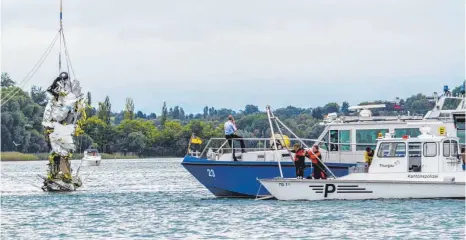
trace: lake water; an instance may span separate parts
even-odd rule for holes
[[[187,239],[288,239],[292,238],[305,239],[465,239],[465,200],[382,200],[360,201],[286,202],[273,200],[259,201],[244,199],[216,199],[180,165],[181,159],[144,159],[142,160],[102,160],[101,166],[81,168],[84,186],[74,193],[47,193],[38,188],[42,184],[36,173],[44,174],[47,161],[27,162],[1,162],[1,239]],[[77,169],[80,161],[73,161],[73,168]]]

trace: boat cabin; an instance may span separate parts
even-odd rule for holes
[[[431,133],[441,136],[446,136],[447,132],[454,136],[459,137],[459,142],[463,148],[465,145],[465,119],[466,105],[464,89],[456,96],[452,96],[448,91],[439,97],[434,93],[433,101],[435,101],[435,107],[424,116],[415,116],[411,115],[399,116],[372,116],[370,109],[385,107],[385,105],[371,105],[351,107],[349,110],[356,110],[360,111],[359,116],[343,116],[329,115],[322,124],[327,126],[317,140],[319,144],[324,162],[356,163],[364,161],[364,152],[368,146],[375,150],[377,138],[380,134],[384,135],[388,133],[397,138],[407,135],[412,138],[417,137],[421,134],[418,128],[425,127],[430,127],[434,132]]]
[[[373,160],[368,173],[396,173],[417,172],[428,173],[449,172],[464,171],[462,167],[463,162],[459,153],[459,137],[437,136],[430,133],[430,128],[421,128],[421,133],[418,137],[412,138],[407,135],[400,137],[393,137],[388,134],[384,137],[379,139],[375,151]]]
[[[413,137],[417,137],[421,134],[418,128],[425,127],[429,127],[436,130],[436,135],[445,135],[446,132],[455,132],[455,127],[453,123],[447,123],[436,121],[418,121],[388,121],[366,122],[342,123],[333,123],[329,124],[322,134],[317,140],[322,153],[323,159],[326,162],[355,163],[364,161],[364,153],[368,147],[374,150],[376,146],[378,136],[388,134],[392,135],[396,138],[400,138],[406,135]]]
[[[97,149],[88,149],[84,151],[84,155],[95,156],[99,156],[100,154]]]

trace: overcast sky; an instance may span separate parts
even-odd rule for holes
[[[63,0],[64,29],[73,66],[84,90],[92,93],[94,105],[109,95],[114,111],[123,109],[126,97],[133,97],[136,110],[159,113],[164,100],[171,106],[180,105],[188,112],[200,112],[205,105],[239,110],[249,103],[258,105],[262,111],[268,103],[274,108],[290,105],[302,107],[314,107],[332,101],[339,103],[346,100],[352,105],[367,100],[403,98],[419,92],[429,94],[442,91],[443,85],[455,86],[461,84],[465,74],[465,0],[432,1],[428,0],[325,0],[281,1],[277,0],[251,1],[220,1],[82,0]],[[53,38],[59,26],[59,0],[2,0],[2,71],[9,73],[14,80],[21,81],[39,59]],[[58,45],[25,88],[30,88],[32,83],[47,88],[58,74]]]

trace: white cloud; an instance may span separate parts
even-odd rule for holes
[[[357,101],[405,96],[417,92],[429,92],[441,88],[443,84],[456,85],[464,78],[464,14],[463,1],[287,1],[239,1],[231,2],[205,1],[187,2],[145,1],[66,1],[64,7],[65,31],[74,67],[83,87],[93,93],[95,100],[102,100],[108,93],[114,106],[121,109],[127,96],[133,97],[137,108],[158,112],[164,99],[171,104],[183,104],[188,111],[201,111],[203,104],[239,109],[249,102],[261,106],[266,104],[312,106],[332,101]],[[3,0],[3,69],[17,79],[25,75],[37,60],[53,36],[58,19],[56,1],[44,3],[30,0]],[[54,77],[56,66],[56,53],[46,63],[32,83],[47,86]],[[286,100],[276,100],[276,94],[283,95]],[[312,90],[301,86],[312,86]],[[369,83],[372,90],[367,92]]]

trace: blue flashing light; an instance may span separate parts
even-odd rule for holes
[[[449,85],[445,85],[444,88],[444,92],[448,92],[449,91],[448,86]]]

